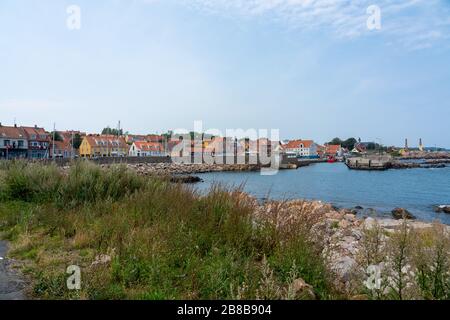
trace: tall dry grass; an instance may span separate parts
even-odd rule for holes
[[[310,228],[306,227],[308,207],[304,209],[306,221],[297,220],[294,227],[276,227],[271,220],[272,215],[255,217],[256,204],[235,192],[215,186],[207,195],[201,196],[192,189],[160,179],[139,176],[123,167],[115,167],[107,170],[86,162],[75,162],[66,173],[53,166],[17,162],[0,166],[0,196],[3,202],[0,206],[1,231],[14,243],[12,255],[29,262],[28,272],[35,279],[32,292],[36,297],[56,299],[67,298],[107,299],[194,299],[317,298],[321,299],[337,297],[318,246],[310,238]],[[82,267],[82,291],[76,292],[67,290],[65,268],[73,263]],[[273,215],[283,208],[273,207]]]

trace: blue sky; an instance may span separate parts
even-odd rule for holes
[[[427,146],[450,146],[450,135],[447,131],[450,114],[450,0],[353,1],[333,0],[82,0],[61,1],[45,0],[1,0],[0,5],[0,122],[11,125],[16,117],[18,124],[39,124],[51,130],[54,121],[59,129],[78,129],[94,133],[107,125],[115,126],[120,119],[125,129],[137,133],[158,132],[176,128],[192,129],[194,120],[202,120],[205,128],[279,129],[282,138],[311,138],[322,143],[336,136],[345,138],[353,136],[390,145],[401,145],[407,136],[413,146],[421,136]],[[367,6],[373,4],[381,8],[382,30],[367,30]],[[66,25],[68,6],[73,4],[81,7],[81,29],[70,31]]]

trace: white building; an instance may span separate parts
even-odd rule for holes
[[[317,144],[312,140],[292,140],[287,143],[288,144],[283,145],[283,149],[286,154],[288,155],[300,157],[317,157],[318,154],[317,149]]]
[[[164,151],[163,145],[161,143],[155,142],[138,141],[133,143],[129,151],[129,156],[136,157],[160,156],[164,156],[166,155]]]

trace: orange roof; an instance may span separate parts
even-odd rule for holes
[[[296,149],[300,148],[300,145],[303,145],[303,148],[310,148],[311,146],[314,142],[313,140],[292,140],[282,147],[285,149]]]
[[[338,152],[340,150],[341,146],[339,145],[332,145],[328,144],[327,146],[326,144],[326,153],[330,153],[334,154]]]
[[[163,151],[163,147],[161,143],[155,142],[137,141],[133,143],[135,144],[135,146],[142,151],[156,151],[161,152]]]
[[[45,129],[37,127],[38,126],[32,127],[26,127],[22,126],[21,128],[22,128],[28,137],[28,139],[31,139],[33,135],[34,136],[33,140],[42,141],[47,141],[49,140],[49,136],[45,130]]]
[[[20,128],[18,127],[12,127],[0,125],[0,137],[4,138],[21,139],[27,139],[25,132]]]
[[[54,141],[55,149],[58,150],[65,150],[67,151],[72,149],[72,148],[70,144],[68,141]],[[54,148],[53,147],[53,142],[51,142],[50,145],[50,149]]]

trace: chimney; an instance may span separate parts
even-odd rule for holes
[[[14,127],[17,128],[17,124],[15,122]]]
[[[35,123],[34,127],[36,130],[38,128],[36,124]]]

